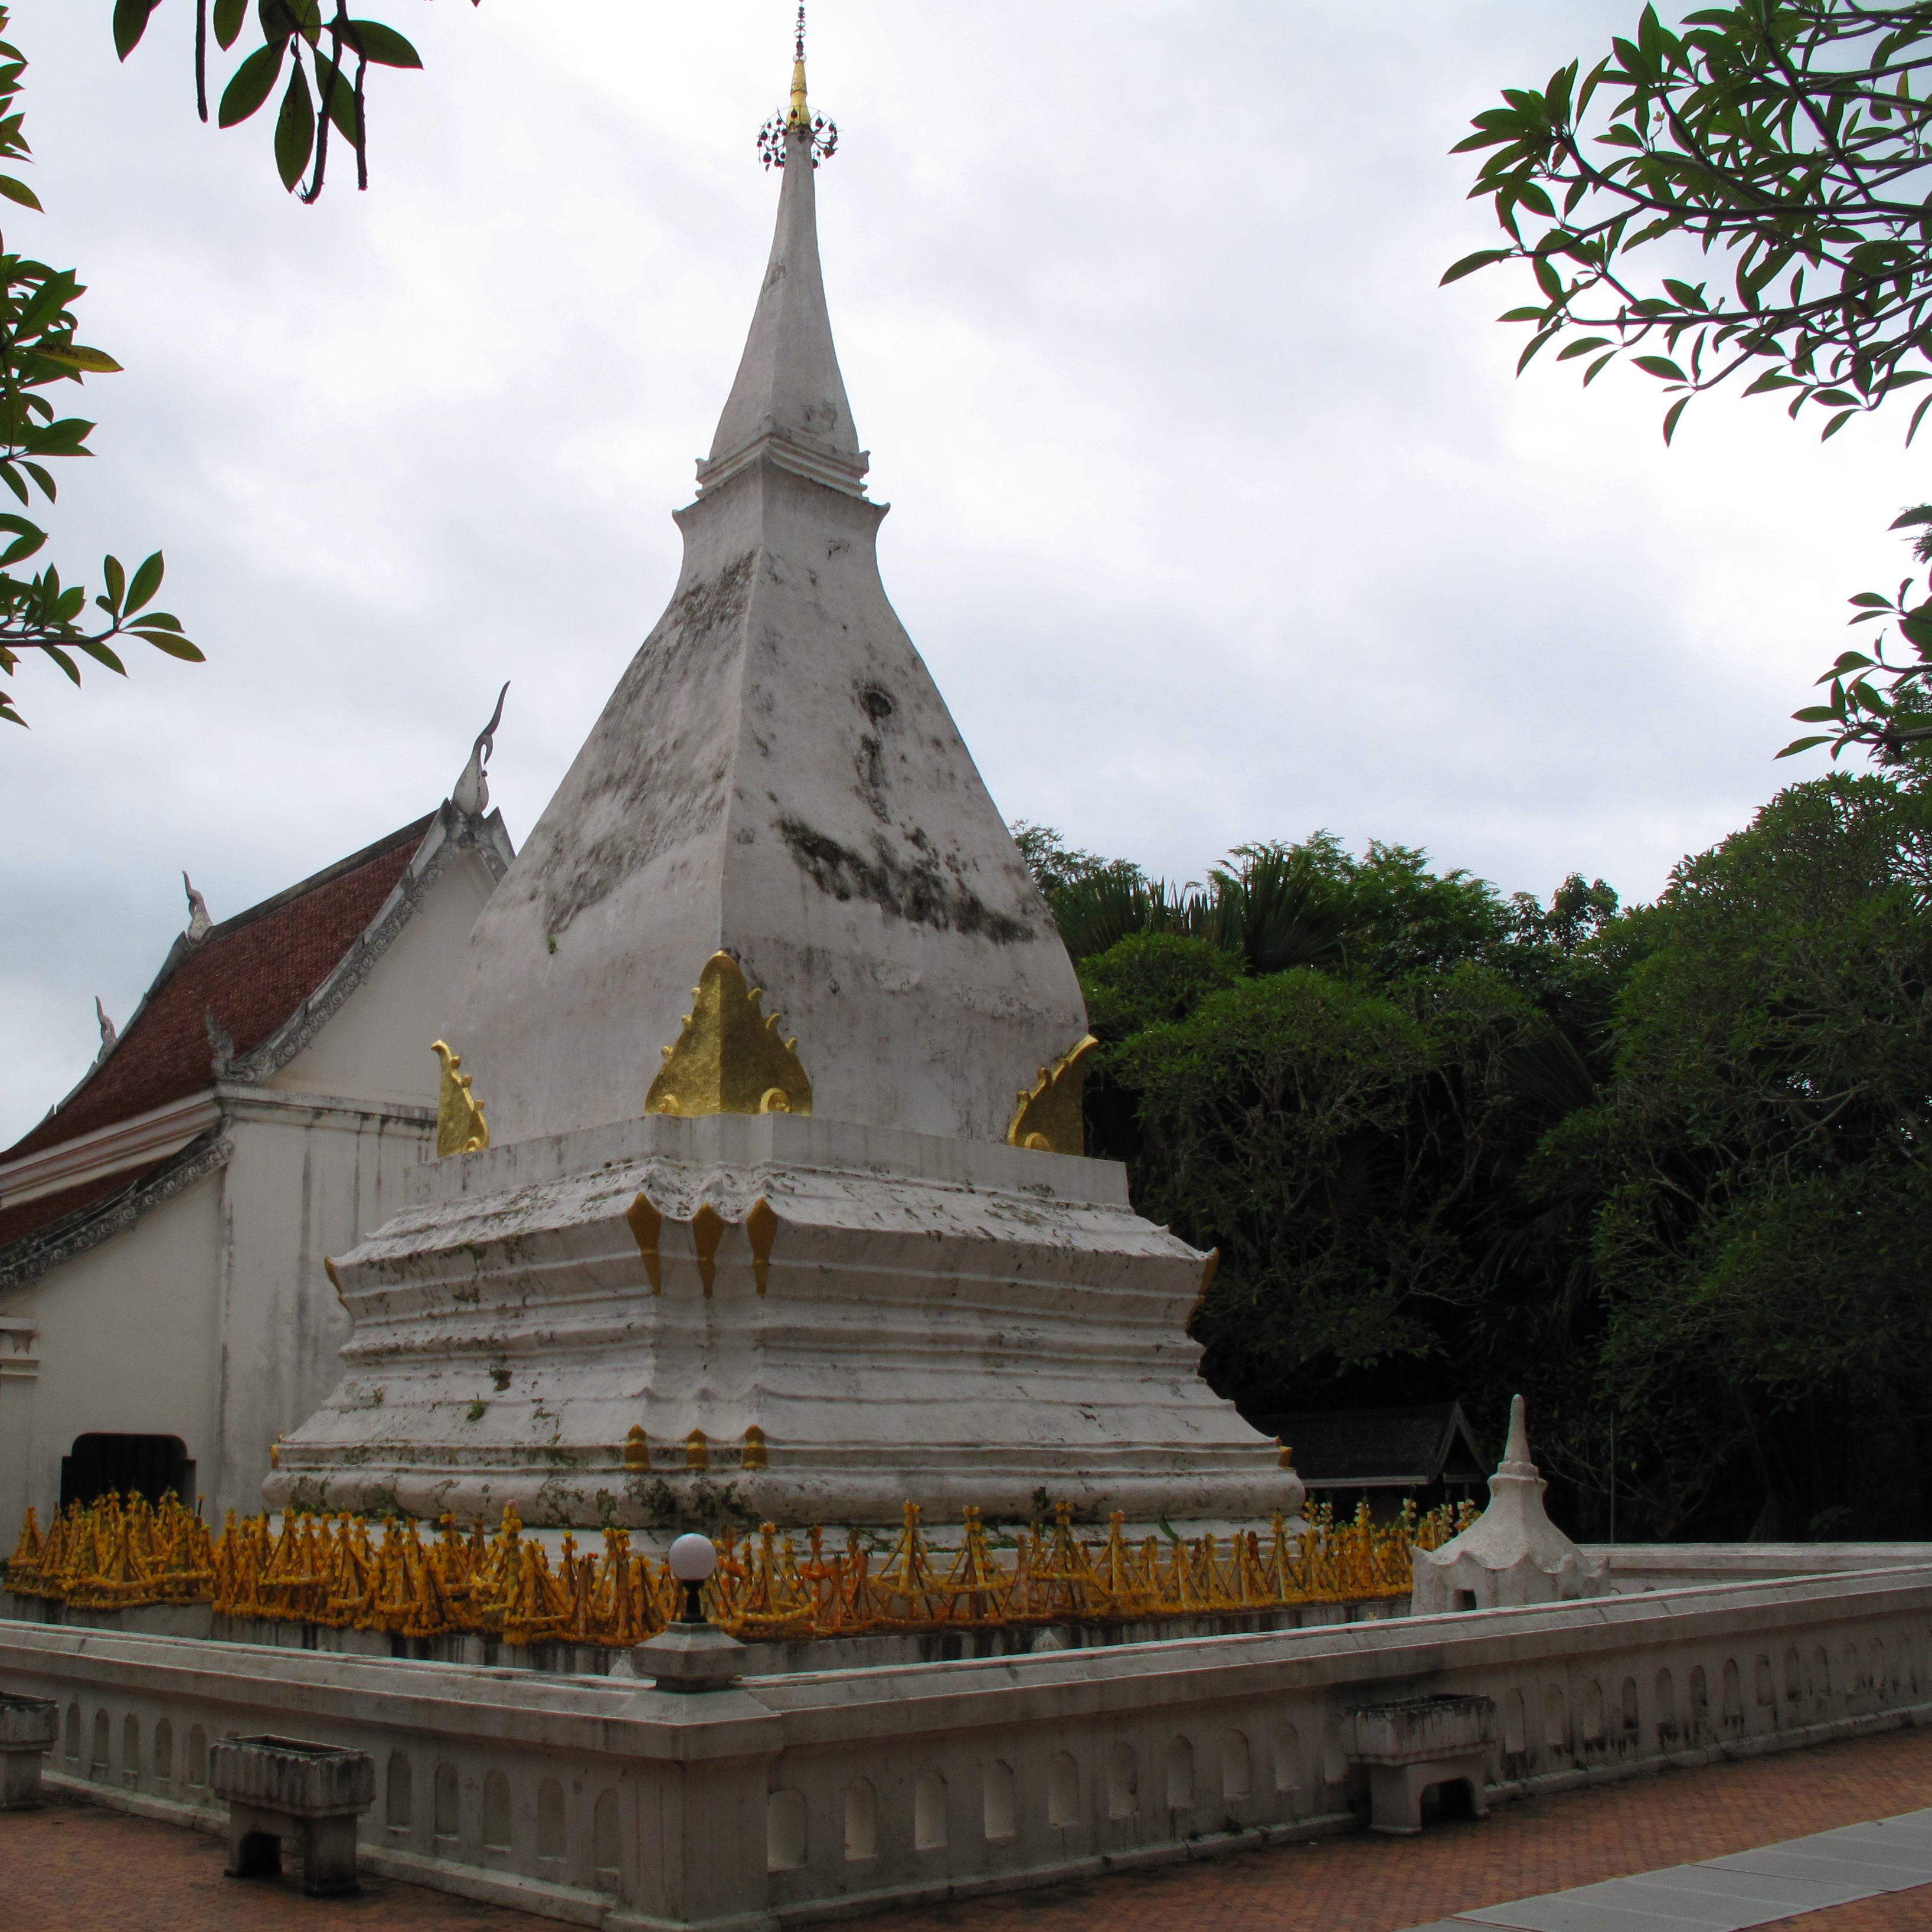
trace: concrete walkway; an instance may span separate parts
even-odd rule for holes
[[[1777,1842],[1759,1849],[1467,1911],[1413,1929],[1412,1932],[1475,1932],[1475,1928],[1508,1928],[1516,1932],[1738,1932],[1821,1910],[1932,1884],[1932,1809]],[[1932,1900],[1919,1908],[1932,1916]]]

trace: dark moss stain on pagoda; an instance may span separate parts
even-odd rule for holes
[[[936,860],[927,856],[910,866],[894,856],[883,840],[876,841],[871,859],[796,819],[784,818],[778,828],[795,861],[821,891],[838,901],[863,900],[909,923],[984,938],[998,945],[1033,940],[1033,927],[989,907],[964,883],[946,878]]]
[[[715,723],[681,701],[690,691],[713,688],[728,675],[748,602],[755,553],[746,552],[682,592],[628,668],[596,728],[636,748],[635,756],[609,765],[587,782],[559,818],[566,824],[607,824],[612,830],[560,856],[565,862],[545,875],[541,888],[542,929],[554,938],[565,934],[576,916],[603,901],[634,871],[702,833],[724,810],[729,779],[729,742],[706,726]]]

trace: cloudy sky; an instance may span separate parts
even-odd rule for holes
[[[1764,402],[1702,402],[1666,452],[1654,385],[1617,376],[1582,396],[1567,369],[1511,374],[1522,335],[1492,320],[1525,296],[1492,275],[1438,291],[1443,266],[1492,236],[1451,146],[1475,110],[1627,28],[1636,0],[814,0],[813,94],[844,134],[819,186],[826,280],[849,391],[883,500],[885,578],[1005,812],[1186,878],[1238,840],[1334,831],[1426,845],[1439,861],[1543,894],[1574,869],[1648,898],[1680,856],[1721,838],[1793,772],[1769,762],[1815,669],[1839,647],[1846,594],[1903,572],[1890,517],[1928,492],[1893,424],[1856,424],[1824,448]],[[112,58],[107,0],[18,0],[42,218],[10,212],[5,242],[82,272],[86,338],[127,368],[88,386],[98,460],[70,466],[55,526],[68,572],[166,547],[167,597],[210,656],[198,669],[148,656],[76,694],[44,668],[20,680],[32,728],[0,743],[0,1142],[30,1125],[92,1058],[94,993],[124,1019],[183,921],[182,866],[223,917],[432,808],[448,790],[502,679],[513,680],[493,782],[517,837],[538,813],[674,580],[674,526],[736,362],[766,252],[776,188],[753,143],[788,82],[788,0],[386,1],[428,71],[385,76],[373,106],[373,191],[338,180],[313,210],[283,194],[268,161],[268,117],[220,135],[192,118],[190,0],[169,0],[125,68]]]

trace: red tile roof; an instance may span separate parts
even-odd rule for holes
[[[320,986],[369,925],[402,875],[432,819],[426,817],[214,928],[194,946],[178,946],[108,1057],[52,1114],[0,1156],[4,1161],[37,1152],[201,1090],[212,1084],[213,1054],[205,1018],[208,1010],[244,1055],[275,1031]],[[41,1204],[36,1201],[17,1210],[25,1216]]]

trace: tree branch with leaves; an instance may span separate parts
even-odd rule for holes
[[[1573,62],[1539,89],[1508,89],[1454,152],[1484,152],[1471,197],[1491,198],[1508,245],[1477,250],[1450,267],[1444,283],[1510,262],[1529,267],[1539,298],[1500,318],[1531,328],[1518,373],[1552,344],[1558,361],[1583,360],[1586,387],[1621,357],[1664,385],[1666,443],[1694,397],[1740,380],[1744,394],[1780,394],[1791,417],[1822,411],[1823,438],[1932,379],[1932,4],[1871,5],[1858,0],[1740,0],[1690,14],[1674,33],[1651,7],[1586,75]],[[1834,758],[1855,746],[1886,763],[1932,736],[1932,596],[1913,604],[1910,579],[1893,596],[1867,591],[1852,598],[1854,625],[1891,616],[1910,656],[1902,662],[1849,650],[1819,679],[1827,698],[1793,714],[1799,722],[1828,728],[1793,740],[1780,758],[1829,743]],[[1666,272],[1695,256],[1714,266],[1700,280]],[[1910,444],[1932,402],[1924,391],[1906,422]],[[1932,524],[1932,508],[1908,509],[1893,528]]]
[[[252,21],[261,41],[245,51],[223,89],[217,110],[218,124],[225,130],[254,116],[287,74],[274,124],[272,150],[283,187],[311,205],[325,187],[332,130],[347,144],[356,158],[358,188],[368,187],[367,74],[369,65],[420,70],[421,57],[405,36],[381,20],[351,17],[344,0],[335,0],[332,13],[314,0],[196,0],[194,63],[197,110],[203,122],[208,119],[208,44],[211,36],[222,52],[234,50]],[[113,0],[113,29],[117,52],[124,62],[139,44],[162,0]]]
[[[1692,13],[1676,34],[1646,6],[1634,39],[1619,38],[1586,76],[1573,62],[1539,89],[1504,89],[1504,106],[1480,112],[1454,152],[1486,150],[1471,198],[1491,198],[1509,245],[1476,251],[1451,266],[1444,282],[1513,260],[1529,266],[1541,298],[1501,318],[1532,328],[1518,368],[1560,338],[1559,360],[1587,358],[1586,386],[1621,356],[1665,385],[1666,441],[1692,397],[1756,371],[1743,393],[1786,392],[1793,418],[1809,404],[1825,410],[1824,436],[1932,376],[1932,5],[1870,7],[1855,0],[1744,0]],[[1642,249],[1675,240],[1720,260],[1720,274],[1694,281],[1665,272],[1665,254],[1636,260]],[[1932,400],[1928,392],[1912,415],[1908,438]]]
[[[8,249],[0,236],[0,481],[26,509],[38,496],[51,505],[58,488],[48,463],[86,455],[92,422],[58,414],[50,392],[56,385],[119,370],[119,364],[104,352],[78,340],[76,305],[86,291],[73,270],[56,270]],[[111,555],[103,560],[104,590],[92,602],[103,616],[84,624],[90,604],[86,585],[64,583],[52,565],[26,577],[14,568],[45,548],[48,532],[26,515],[0,513],[0,536],[10,539],[0,551],[0,677],[12,678],[26,652],[38,652],[79,685],[81,658],[125,675],[114,640],[134,637],[176,658],[199,662],[203,656],[173,615],[152,608],[165,572],[161,553],[152,554],[131,574]],[[0,40],[0,164],[10,166],[31,158],[18,102],[26,63],[16,49]],[[32,190],[12,173],[0,173],[0,198],[36,212],[41,206]],[[26,723],[11,692],[0,688],[0,722]],[[0,7],[0,34],[7,29],[8,10]]]

